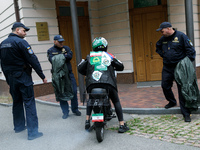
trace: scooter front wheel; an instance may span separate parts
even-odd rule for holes
[[[98,142],[102,142],[104,138],[104,128],[102,125],[101,127],[97,127],[95,128],[96,132],[96,137],[98,141]]]

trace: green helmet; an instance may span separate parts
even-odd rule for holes
[[[103,37],[97,37],[93,40],[92,45],[93,52],[94,51],[107,51],[108,44],[107,40]]]

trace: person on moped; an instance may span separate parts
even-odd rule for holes
[[[93,40],[92,47],[93,51],[90,52],[90,55],[87,55],[87,58],[79,63],[78,68],[79,73],[86,76],[85,81],[86,79],[86,87],[87,93],[91,93],[92,88],[103,88],[107,90],[109,95],[108,95],[112,102],[115,108],[119,123],[119,128],[118,133],[123,133],[129,130],[128,126],[124,122],[121,104],[120,105],[120,100],[118,95],[118,91],[116,81],[115,70],[118,71],[123,71],[124,67],[123,63],[116,59],[112,54],[107,52],[108,43],[106,39],[102,37],[97,37]],[[85,128],[87,131],[90,127],[90,118],[92,110],[92,106],[87,106],[86,119],[85,124]]]

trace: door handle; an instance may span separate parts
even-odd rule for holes
[[[153,43],[151,41],[150,43],[150,49],[151,59],[153,59],[153,55],[152,48]]]

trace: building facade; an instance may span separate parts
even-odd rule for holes
[[[108,41],[108,51],[113,54],[124,63],[125,68],[123,72],[117,72],[117,77],[118,83],[132,84],[137,82],[154,81],[161,80],[162,60],[155,51],[155,45],[157,41],[162,35],[156,31],[162,21],[167,21],[171,22],[173,27],[180,31],[186,33],[185,5],[184,0],[146,0],[142,1],[138,0],[77,0],[77,9],[81,46],[82,59],[83,57],[84,59],[91,49],[91,44],[93,39],[100,36],[105,37]],[[78,77],[75,48],[74,48],[72,24],[70,10],[70,4],[69,0],[6,0],[8,1],[3,1],[0,7],[0,20],[1,24],[0,29],[0,41],[5,39],[11,31],[12,24],[16,21],[16,6],[14,2],[18,2],[19,20],[31,29],[27,34],[26,38],[40,62],[43,70],[49,82],[47,85],[43,85],[41,80],[33,70],[33,77],[36,96],[44,95],[53,92],[53,89],[51,85],[51,65],[47,58],[47,51],[53,44],[53,37],[58,34],[62,34],[65,39],[65,44],[69,46],[74,53],[73,59],[71,61],[76,80]],[[197,76],[199,75],[200,57],[200,2],[199,0],[193,0],[194,36],[194,42],[197,55],[196,56],[196,64]],[[8,92],[3,73],[0,71],[0,94]],[[44,26],[41,30],[40,26]]]

